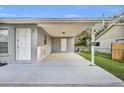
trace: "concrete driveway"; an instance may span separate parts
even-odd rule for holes
[[[0,86],[124,86],[124,82],[119,79],[110,73],[97,66],[89,66],[89,61],[78,55],[74,53],[54,53],[56,54],[52,54],[47,57],[41,62],[37,64],[10,64],[6,66],[2,67],[0,67]]]

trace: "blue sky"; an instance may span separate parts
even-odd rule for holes
[[[15,18],[19,17],[28,18],[26,17],[33,18],[37,17],[40,18],[81,18],[98,17],[102,17],[103,13],[105,16],[106,17],[110,17],[114,15],[119,13],[120,12],[124,9],[124,6],[115,6],[117,5],[109,6],[105,6],[107,5],[101,6],[103,5],[96,6],[90,5],[92,6],[88,5],[90,6],[84,5],[81,6],[77,5],[78,6],[74,5],[70,5],[72,6],[68,5],[69,6],[58,5],[57,6],[55,5],[26,5],[25,6],[23,5],[19,6],[21,5],[15,5],[17,6],[12,5],[8,6],[2,5],[0,7],[0,18]]]

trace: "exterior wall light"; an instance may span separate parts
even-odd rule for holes
[[[62,34],[65,34],[65,32],[62,32]]]

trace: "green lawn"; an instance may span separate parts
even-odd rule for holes
[[[124,60],[120,61],[114,60],[111,59],[111,55],[110,54],[100,53],[96,52],[95,55],[95,64],[110,72],[119,78],[123,80],[124,80]],[[82,52],[77,53],[89,60],[91,59],[91,53],[90,52],[86,52],[80,51]]]

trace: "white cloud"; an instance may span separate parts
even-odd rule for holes
[[[80,15],[72,14],[68,14],[70,15],[66,15],[65,17],[74,18],[82,17]]]
[[[4,13],[0,13],[0,17],[17,17],[17,15],[13,14]]]
[[[28,14],[19,15],[7,13],[0,13],[0,17],[4,17],[2,18],[7,17],[14,17],[18,18],[16,17],[23,18],[32,18],[41,17],[39,16],[35,16],[37,15],[33,16]]]
[[[33,15],[25,14],[24,15],[20,15],[20,17],[25,17],[32,18],[41,17],[39,16]]]

